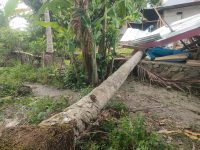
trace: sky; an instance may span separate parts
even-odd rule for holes
[[[12,19],[9,24],[11,28],[16,29],[25,30],[25,29],[28,25],[28,24],[27,20],[22,17],[16,17]],[[18,9],[28,9],[28,6],[23,3],[22,3],[18,4],[17,10]],[[4,9],[3,8],[5,5],[7,0],[0,0],[0,9]]]

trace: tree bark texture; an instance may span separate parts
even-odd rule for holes
[[[53,44],[52,29],[51,27],[46,27],[46,51],[45,51],[43,59],[44,63],[45,66],[52,65],[53,63],[53,51],[54,53]],[[44,21],[48,23],[49,21],[50,23],[50,13],[48,9],[46,9],[44,13]],[[43,0],[43,4],[44,3],[48,0]]]
[[[54,52],[53,47],[53,42],[52,31],[51,27],[47,27],[46,30],[46,45],[47,43],[46,52],[49,53],[53,53]],[[50,14],[48,9],[46,9],[44,14],[44,18],[45,22],[50,22]]]
[[[95,119],[100,112],[101,110],[106,104],[109,100],[125,81],[130,73],[137,64],[138,64],[142,57],[143,53],[142,51],[139,51],[133,56],[114,73],[99,86],[92,90],[91,92],[76,103],[67,108],[62,112],[53,116],[50,118],[44,121],[39,124],[41,126],[58,125],[69,124],[73,125],[75,130],[75,134],[77,135],[86,129],[90,122]]]

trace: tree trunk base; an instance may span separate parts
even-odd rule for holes
[[[45,54],[44,52],[44,59],[43,57],[44,61],[44,65],[46,66],[50,66],[53,65],[54,61],[54,53],[50,53],[46,52]]]
[[[21,126],[12,128],[8,128],[3,131],[1,136],[0,137],[0,150],[74,150],[74,133],[72,128],[68,126],[64,125],[62,126],[43,127],[35,126]]]

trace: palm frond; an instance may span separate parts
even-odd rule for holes
[[[189,85],[189,84],[181,82],[177,80],[170,80],[160,76],[160,75],[157,74],[150,71],[146,68],[140,65],[138,65],[137,70],[137,74],[139,79],[143,81],[148,80],[149,80],[150,84],[154,83],[157,84],[158,84],[164,87],[172,87],[182,91],[185,92],[185,89],[188,89]]]

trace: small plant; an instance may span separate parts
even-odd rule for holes
[[[52,67],[38,68],[34,68],[30,65],[23,65],[18,63],[11,67],[4,67],[0,69],[0,97],[10,96],[10,95],[14,96],[18,88],[23,85],[24,82],[36,82],[44,84],[58,85],[63,81],[59,81],[55,76],[52,76],[52,74],[55,74],[55,69]]]
[[[36,124],[40,122],[50,115],[50,114],[54,112],[58,112],[69,105],[67,100],[64,98],[59,99],[61,100],[54,100],[48,97],[37,100],[37,101],[34,102],[29,104],[30,110],[28,112],[28,119],[27,117],[28,122],[32,124]]]
[[[144,122],[144,118],[140,116],[138,116],[133,122],[129,119],[131,118],[125,117],[120,119],[118,124],[116,128],[110,132],[112,133],[109,134],[109,138],[111,142],[111,147],[112,149],[129,150],[168,150],[173,149],[175,148],[170,145],[165,143],[157,134],[153,133],[147,132],[146,127]]]
[[[107,118],[101,123],[99,128],[93,131],[94,134],[90,134],[89,139],[85,138],[84,137],[84,141],[80,142],[81,141],[78,142],[77,149],[86,150],[90,149],[99,150],[172,150],[176,149],[175,147],[171,145],[164,142],[161,137],[160,137],[156,134],[152,132],[147,132],[146,128],[147,128],[144,121],[144,117],[138,116],[132,121],[128,116],[124,116],[126,117],[123,117],[118,120],[115,119],[117,118],[110,117],[112,118]]]
[[[70,65],[65,73],[65,74],[62,79],[63,84],[64,82],[64,87],[67,87],[73,89],[81,89],[87,87],[86,81],[86,77],[84,73],[83,69],[81,65],[75,69],[72,65]],[[77,69],[79,70],[76,70]]]

